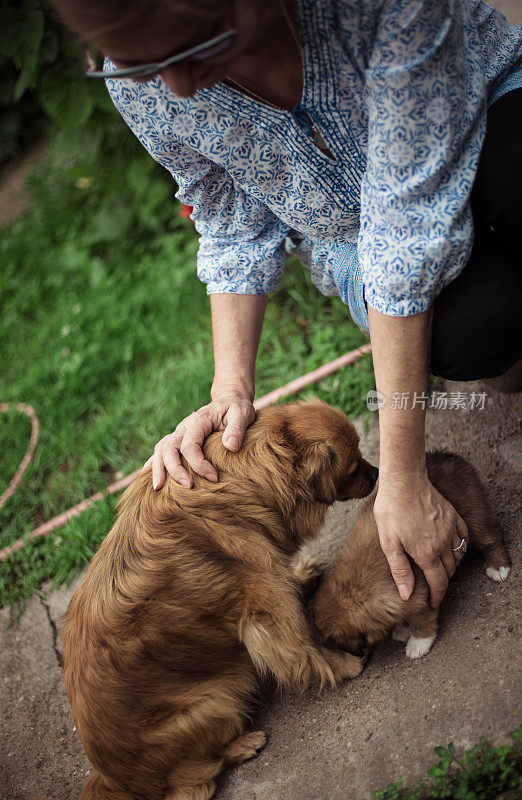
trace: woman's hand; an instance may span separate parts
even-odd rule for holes
[[[432,307],[421,313],[405,317],[383,315],[368,305],[368,311],[376,385],[385,400],[379,412],[380,440],[379,487],[374,509],[381,545],[390,565],[400,596],[407,600],[414,588],[414,576],[406,554],[410,556],[423,571],[430,588],[430,601],[433,608],[438,607],[463,552],[454,550],[468,537],[466,525],[451,504],[445,500],[429,481],[426,468],[425,439],[425,421],[432,322]]]
[[[266,295],[212,294],[210,300],[212,319],[215,370],[211,393],[212,401],[180,422],[173,433],[166,436],[156,445],[154,454],[144,465],[143,469],[152,464],[153,487],[158,490],[164,485],[167,471],[179,485],[191,488],[193,484],[192,479],[181,463],[182,454],[196,473],[214,482],[219,480],[215,469],[204,457],[202,450],[203,440],[214,431],[223,430],[223,443],[230,451],[237,451],[241,446],[246,428],[255,420],[255,411],[253,406],[255,361],[267,302]]]
[[[408,599],[414,589],[414,576],[406,552],[423,571],[430,588],[430,604],[435,610],[439,606],[457,566],[464,554],[464,550],[456,551],[462,540],[468,541],[468,533],[466,525],[454,508],[435,488],[425,474],[409,476],[380,484],[375,502],[374,512],[382,548],[389,562],[393,577],[402,599]]]
[[[219,480],[216,471],[212,464],[203,457],[202,446],[205,438],[214,431],[223,430],[223,445],[232,451],[237,451],[241,446],[246,428],[255,420],[255,412],[250,396],[239,391],[226,389],[212,396],[213,400],[207,405],[194,412],[179,423],[174,432],[164,437],[155,446],[154,455],[150,457],[144,465],[143,470],[152,464],[152,479],[154,489],[159,489],[164,485],[167,471],[177,483],[188,488],[192,487],[193,481],[181,462],[182,454],[195,472],[213,482]]]

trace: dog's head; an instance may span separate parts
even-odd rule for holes
[[[322,584],[314,597],[312,605],[312,615],[314,624],[324,645],[331,648],[337,648],[356,656],[362,657],[367,655],[371,647],[380,637],[374,627],[374,622],[364,607],[351,595],[348,586],[344,586],[337,581],[327,578]]]
[[[317,399],[313,399],[303,402],[293,403],[283,407],[285,411],[280,432],[294,452],[297,472],[304,480],[311,491],[313,500],[328,504],[341,500],[366,497],[374,488],[378,475],[378,470],[362,458],[359,448],[359,438],[353,425],[341,411]]]
[[[242,496],[239,504],[252,503],[272,514],[277,508],[277,515],[270,523],[271,535],[284,540],[284,546],[291,551],[307,539],[316,534],[324,520],[327,506],[335,501],[365,496],[373,489],[378,473],[377,469],[364,460],[360,454],[358,436],[354,427],[342,412],[316,399],[263,409],[259,412],[254,423],[247,429],[242,446],[238,452],[230,452],[222,445],[222,433],[213,433],[204,444],[205,457],[218,469],[219,483],[210,485],[202,479],[195,477],[195,485],[203,488],[205,493],[214,492],[224,497],[227,490],[235,497]],[[277,522],[283,516],[284,524],[276,534]]]
[[[317,399],[311,399],[268,408],[259,411],[253,424],[247,429],[241,449],[236,453],[232,453],[222,446],[221,433],[216,433],[207,438],[204,447],[205,456],[217,469],[220,477],[233,474],[236,481],[244,476],[254,484],[265,484],[269,481],[274,495],[288,494],[289,498],[302,499],[317,503],[331,504],[335,501],[366,497],[374,488],[379,472],[360,455],[358,433],[343,412]]]
[[[311,610],[313,621],[323,643],[328,646],[334,646],[354,655],[366,655],[372,647],[386,637],[388,631],[397,625],[404,623],[404,602],[400,598],[390,574],[388,565],[378,543],[372,540],[366,550],[361,550],[356,544],[352,547],[351,537],[358,535],[353,531],[338,555],[334,571],[325,577],[313,598]],[[419,611],[427,601],[422,598]]]

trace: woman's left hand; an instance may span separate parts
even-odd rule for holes
[[[411,595],[414,585],[414,576],[406,552],[423,571],[430,588],[430,604],[435,610],[440,605],[450,580],[465,551],[455,551],[463,539],[468,543],[468,531],[465,523],[454,508],[431,484],[426,473],[413,476],[402,476],[397,481],[388,480],[380,483],[374,507],[374,512],[382,548],[389,562],[393,577],[402,599],[406,599]]]

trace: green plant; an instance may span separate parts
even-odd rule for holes
[[[0,0],[0,17],[2,21],[0,28],[0,163],[5,162],[44,130],[43,113],[67,134],[88,123],[91,131],[102,131],[113,122],[116,115],[103,82],[88,82],[83,76],[83,59],[80,45],[76,36],[64,28],[43,0]]]
[[[513,740],[510,745],[491,747],[483,737],[478,745],[465,752],[462,758],[456,760],[454,743],[450,743],[447,747],[436,747],[435,752],[439,759],[428,772],[431,781],[428,785],[422,781],[411,791],[404,790],[401,779],[393,783],[384,790],[374,792],[375,800],[518,800],[522,795],[522,724],[508,736]]]

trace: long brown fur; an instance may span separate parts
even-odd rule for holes
[[[150,470],[137,478],[122,497],[117,521],[102,544],[64,617],[65,682],[78,732],[94,769],[83,788],[81,800],[206,800],[214,793],[214,778],[226,766],[251,757],[266,741],[263,732],[242,733],[249,704],[256,687],[256,673],[270,672],[280,684],[305,687],[312,683],[335,685],[338,680],[358,675],[363,662],[351,655],[316,646],[299,599],[299,582],[289,564],[300,545],[318,533],[329,505],[337,499],[366,496],[374,486],[377,471],[361,458],[356,431],[343,414],[316,400],[263,410],[247,431],[241,450],[234,454],[223,447],[220,432],[209,436],[204,445],[205,457],[218,468],[219,482],[213,485],[190,470],[195,487],[188,491],[169,478],[161,491],[152,491]]]
[[[438,613],[429,606],[429,588],[422,571],[412,562],[415,578],[414,591],[407,601],[401,600],[391,574],[387,560],[381,548],[373,511],[376,491],[363,503],[355,524],[337,558],[334,570],[323,582],[313,599],[313,615],[315,624],[328,646],[337,646],[346,651],[362,655],[368,648],[384,638],[391,630],[396,629],[395,638],[408,642],[407,653],[412,658],[422,655],[431,647],[430,638],[436,637]],[[470,543],[483,552],[487,574],[495,580],[504,580],[508,574],[510,561],[503,542],[503,534],[476,470],[458,454],[439,452],[427,453],[427,466],[429,479],[434,486],[454,507],[467,525]],[[418,639],[425,641],[423,651],[419,646]]]

